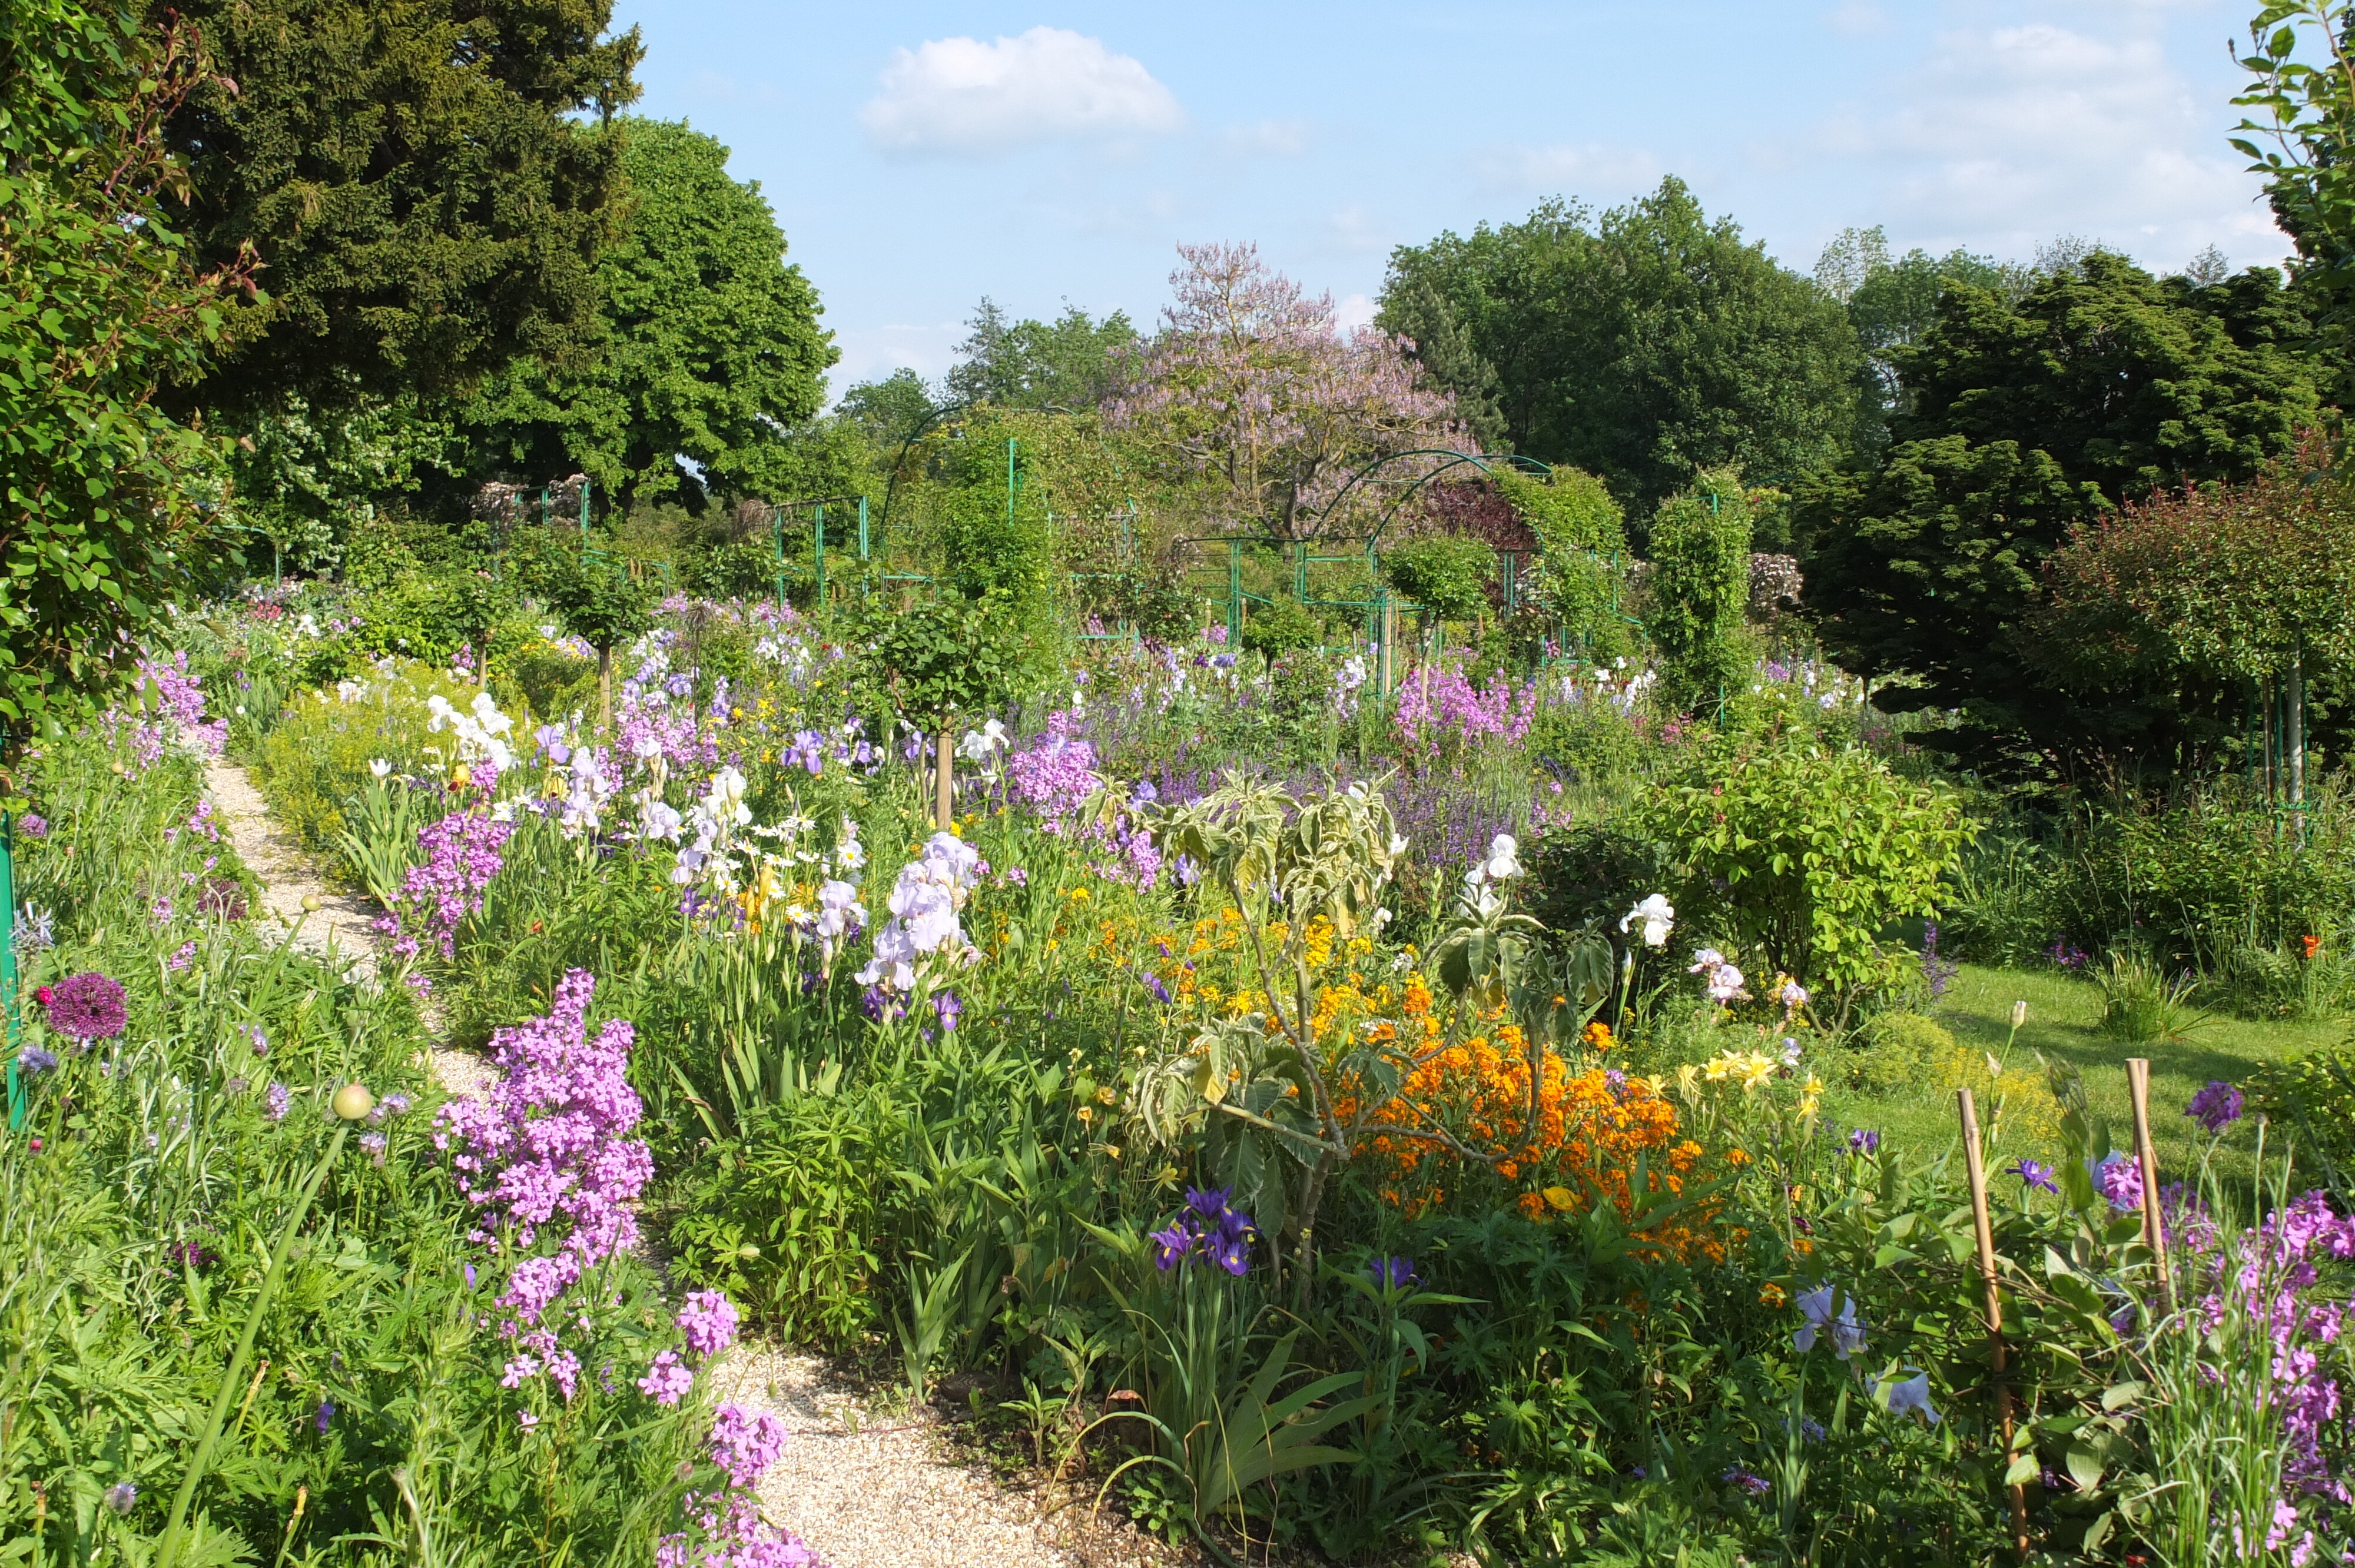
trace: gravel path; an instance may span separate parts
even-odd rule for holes
[[[772,1410],[794,1435],[759,1488],[765,1511],[837,1568],[1158,1568],[1182,1560],[1133,1530],[1090,1522],[1085,1502],[1044,1519],[1035,1502],[946,1451],[933,1411],[880,1412],[870,1409],[835,1367],[820,1358],[748,1340],[725,1353],[713,1370],[719,1393],[751,1412]],[[294,931],[294,944],[370,979],[376,972],[372,907],[326,883],[308,857],[270,821],[265,802],[244,768],[215,759],[207,763],[207,789],[241,860],[264,885],[262,910]],[[494,1075],[473,1052],[435,1044],[430,1065],[452,1096],[482,1098]]]

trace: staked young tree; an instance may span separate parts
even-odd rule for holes
[[[582,355],[594,338],[596,252],[613,229],[623,183],[619,144],[575,117],[608,118],[635,97],[636,30],[608,38],[609,0],[151,0],[150,14],[192,21],[218,76],[176,108],[168,132],[192,179],[185,223],[200,266],[227,266],[250,244],[260,256],[267,303],[246,323],[235,350],[178,399],[216,412],[296,396],[316,413],[365,398],[452,397],[517,358],[559,360]]]

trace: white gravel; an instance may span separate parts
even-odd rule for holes
[[[947,1453],[933,1413],[870,1410],[838,1368],[822,1358],[749,1340],[730,1350],[713,1370],[717,1398],[775,1414],[794,1435],[759,1489],[769,1520],[793,1531],[836,1568],[1149,1568],[1193,1561],[1125,1527],[1091,1520],[1085,1501],[1050,1513],[982,1468]],[[263,884],[262,912],[295,932],[293,943],[366,980],[376,976],[374,908],[328,884],[305,854],[268,820],[266,804],[244,768],[215,759],[207,764],[207,789],[240,857]],[[448,1094],[479,1099],[494,1078],[488,1065],[472,1051],[432,1045],[431,1066]]]

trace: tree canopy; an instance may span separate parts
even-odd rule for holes
[[[1636,518],[1706,469],[1734,467],[1756,480],[1783,480],[1835,460],[1852,433],[1859,352],[1845,312],[1807,281],[1779,267],[1728,217],[1711,221],[1683,183],[1668,178],[1653,195],[1591,219],[1585,207],[1549,201],[1522,222],[1394,250],[1377,322],[1444,351],[1448,364],[1433,367],[1459,396],[1488,397],[1487,377],[1465,349],[1494,370],[1497,403],[1514,449],[1551,463],[1573,465],[1601,476]],[[1443,301],[1469,344],[1456,346],[1432,299]]]
[[[815,291],[797,267],[784,261],[785,241],[757,184],[730,178],[725,146],[683,123],[623,118],[598,137],[618,142],[630,190],[625,228],[601,255],[596,270],[598,333],[591,359],[578,367],[520,364],[488,384],[469,410],[494,465],[529,477],[582,471],[621,507],[681,492],[776,496],[794,488],[794,459],[785,433],[816,413],[824,399],[823,375],[837,356]]]
[[[1068,302],[1062,314],[1051,323],[1032,319],[1013,321],[986,295],[967,324],[972,334],[957,349],[959,360],[947,376],[946,391],[952,400],[967,402],[986,401],[1006,408],[1092,409],[1105,400],[1119,384],[1118,358],[1138,337],[1128,317],[1117,309],[1098,322]]]
[[[608,39],[609,0],[176,0],[150,9],[194,22],[218,76],[189,95],[170,119],[170,139],[192,175],[186,226],[202,266],[227,266],[250,244],[260,253],[267,298],[228,357],[193,397],[212,408],[298,394],[317,410],[362,397],[453,396],[517,358],[559,359],[581,354],[594,335],[596,249],[613,229],[623,179],[618,143],[572,117],[612,114],[635,96],[636,30]]]
[[[1893,352],[1906,405],[1891,417],[1891,445],[1864,465],[1817,474],[1800,488],[1797,532],[1809,552],[1806,599],[1830,644],[1850,669],[1917,676],[1919,684],[1882,688],[1882,706],[1961,710],[1967,724],[1954,743],[1979,755],[2023,741],[2049,752],[2121,747],[2148,752],[2171,745],[2173,698],[2165,693],[2113,692],[2082,701],[2053,685],[2017,633],[2040,593],[2044,564],[2073,527],[2158,487],[2246,478],[2286,450],[2318,406],[2315,360],[2298,350],[2307,329],[2277,275],[2255,269],[2219,286],[2154,277],[2122,258],[2098,253],[2042,281],[2016,302],[1992,290],[1949,284],[1923,342]]]

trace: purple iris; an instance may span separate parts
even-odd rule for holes
[[[1148,1236],[1155,1245],[1155,1263],[1165,1272],[1189,1259],[1209,1263],[1238,1277],[1250,1271],[1250,1245],[1259,1234],[1250,1215],[1231,1207],[1231,1187],[1207,1190],[1189,1188],[1185,1209],[1171,1225]]]
[[[1180,1224],[1174,1224],[1163,1230],[1148,1233],[1148,1238],[1155,1245],[1154,1260],[1156,1267],[1165,1273],[1177,1266],[1193,1251],[1198,1238]]]
[[[314,1422],[316,1429],[321,1435],[327,1433],[336,1412],[336,1408],[331,1401],[322,1400],[314,1414]]]
[[[961,1001],[954,991],[943,991],[934,998],[934,1007],[943,1033],[953,1033],[964,1010]]]
[[[1369,1260],[1368,1271],[1375,1285],[1385,1288],[1395,1289],[1418,1281],[1411,1258],[1394,1255]]]
[[[1167,1004],[1172,1001],[1171,996],[1166,986],[1159,977],[1152,971],[1145,970],[1143,976],[1146,985],[1159,1002]]]
[[[1851,1131],[1848,1141],[1851,1151],[1860,1155],[1870,1156],[1876,1153],[1881,1141],[1881,1136],[1877,1130],[1858,1128]]]
[[[2034,1160],[2022,1158],[2007,1168],[2009,1173],[2017,1175],[2027,1188],[2058,1193],[2052,1168]]]

